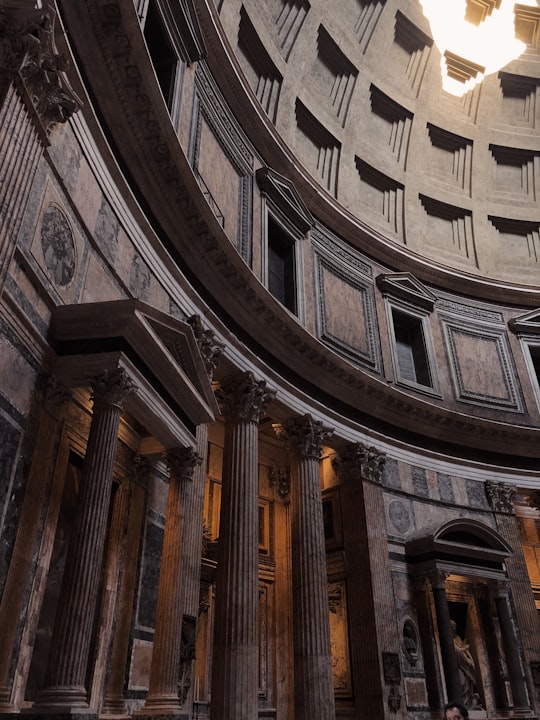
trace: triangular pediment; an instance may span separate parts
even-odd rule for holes
[[[540,309],[536,309],[532,311],[516,318],[511,319],[508,324],[511,330],[514,332],[524,333],[536,335],[540,335]]]
[[[377,277],[376,281],[378,286],[385,296],[396,297],[418,306],[432,310],[437,299],[435,295],[410,273],[398,273],[394,274],[382,274]]]
[[[263,167],[256,171],[256,178],[260,188],[263,192],[299,230],[303,233],[307,232],[314,224],[314,219],[310,212],[302,200],[293,183],[285,177],[267,167]]]
[[[192,443],[196,426],[213,420],[219,411],[215,399],[210,378],[196,338],[190,324],[171,316],[135,299],[60,306],[53,311],[50,336],[58,357],[57,366],[65,384],[71,387],[87,387],[89,377],[121,366],[129,374],[138,390],[130,396],[126,408],[136,419],[167,447],[176,440],[188,439]]]

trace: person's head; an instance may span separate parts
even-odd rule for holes
[[[450,702],[444,706],[444,720],[468,720],[468,710],[463,704]]]

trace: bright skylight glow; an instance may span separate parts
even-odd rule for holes
[[[495,72],[521,55],[527,45],[515,38],[514,15],[514,5],[518,4],[522,5],[537,6],[536,0],[520,0],[519,4],[512,0],[502,0],[500,8],[493,10],[491,15],[477,26],[465,20],[467,0],[420,0],[424,14],[429,21],[434,41],[441,53],[441,71],[444,91],[460,96],[482,81],[485,75]],[[449,77],[444,54],[445,50],[476,64],[485,67],[485,71],[465,82]]]

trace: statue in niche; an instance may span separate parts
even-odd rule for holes
[[[412,666],[416,665],[418,658],[418,644],[416,631],[412,622],[408,618],[403,625],[403,648],[406,656]]]
[[[462,639],[457,633],[457,627],[455,621],[451,620],[451,626],[453,634],[461,684],[463,700],[466,707],[470,708],[476,705],[478,696],[475,690],[475,662],[470,651],[470,646],[466,639]]]

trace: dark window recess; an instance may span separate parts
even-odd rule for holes
[[[529,349],[536,378],[539,385],[540,385],[540,346],[530,346]]]
[[[296,296],[295,265],[294,242],[281,226],[268,216],[267,240],[268,244],[268,289],[273,296],[292,312],[296,314]]]
[[[177,57],[170,42],[169,38],[163,27],[161,19],[155,6],[155,2],[150,2],[148,8],[144,28],[144,35],[152,63],[164,98],[170,111],[172,107],[175,74],[177,63]]]
[[[424,339],[421,319],[392,309],[392,316],[393,320],[400,379],[431,387],[432,385]]]

